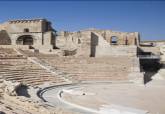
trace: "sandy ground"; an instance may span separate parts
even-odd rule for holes
[[[118,105],[126,107],[134,108],[142,110],[146,110],[149,111],[149,114],[165,114],[165,85],[147,85],[149,86],[130,84],[92,84],[88,85],[83,85],[78,87],[80,88],[73,89],[68,93],[69,92],[64,92],[62,98],[72,103],[76,104],[93,109],[99,110],[103,105]]]

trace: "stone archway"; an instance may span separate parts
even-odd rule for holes
[[[118,37],[116,36],[112,36],[110,40],[110,44],[113,45],[117,45],[118,43]]]
[[[19,45],[33,45],[34,44],[34,40],[32,36],[30,35],[25,35],[18,37],[16,41],[16,44]]]

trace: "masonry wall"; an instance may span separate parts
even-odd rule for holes
[[[137,47],[139,44],[139,38],[138,33],[130,33],[118,32],[114,32],[109,30],[103,31],[105,30],[82,30],[84,31],[72,32],[62,32],[58,37],[57,46],[61,47],[59,46],[65,47],[69,45],[72,47],[73,45],[76,46],[77,46],[77,55],[82,56],[106,56],[119,55],[123,55],[136,56],[137,52]],[[116,36],[119,38],[117,44],[113,45],[110,43],[110,39],[112,36]],[[97,41],[96,39],[98,39],[98,43],[97,45],[93,45],[96,44],[92,42]],[[126,36],[128,41],[126,46],[125,41],[125,40]],[[59,43],[63,43],[63,45],[61,44]]]
[[[17,45],[16,42],[17,39],[21,36],[27,35],[31,35],[34,41],[34,44],[32,45],[42,45],[42,37],[43,37],[42,33],[22,33],[16,34],[12,33],[14,34],[9,34],[10,37],[12,42],[12,45]]]
[[[99,30],[99,32],[96,32],[103,36],[106,41],[111,45],[111,41],[112,37],[116,37],[117,39],[117,45],[139,45],[140,40],[139,36],[140,37],[138,32],[120,32],[108,30]]]
[[[42,48],[43,49],[49,50],[53,48],[53,45],[55,45],[55,38],[53,35],[53,30],[51,26],[51,23],[45,19],[32,19],[26,20],[26,19],[24,20],[13,20],[0,24],[0,45],[31,45],[35,48],[40,49]],[[29,42],[31,43],[28,43]]]
[[[165,41],[142,41],[140,45],[140,49],[144,52],[151,52],[153,54],[158,55],[162,54],[160,52],[160,48],[165,45]]]
[[[136,56],[137,52],[137,47],[135,46],[110,46],[106,47],[102,46],[97,46],[96,49],[97,50],[96,53],[96,57],[107,56]]]
[[[97,57],[108,56],[136,56],[137,54],[137,46],[135,45],[109,45],[109,43],[104,40],[104,38],[100,35],[96,33],[91,32],[93,33],[91,33],[91,38],[93,38],[98,39],[97,43],[98,42],[96,46],[95,44],[96,48],[96,52],[95,56]]]
[[[11,41],[9,34],[6,32],[8,31],[2,30],[0,32],[0,45],[11,45],[12,42]]]
[[[31,22],[10,22],[7,24],[6,25],[6,30],[10,33],[19,33],[24,32],[24,29],[28,28],[29,30],[29,32],[42,32],[42,22],[40,21],[33,21]]]
[[[43,36],[44,40],[44,45],[52,45],[50,44],[54,45],[55,43],[55,37],[50,30],[49,32],[45,32]]]

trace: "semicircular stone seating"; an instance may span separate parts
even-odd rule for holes
[[[55,68],[68,73],[71,75],[74,80],[83,81],[128,81],[128,75],[131,71],[130,70],[133,64],[132,65],[133,58],[129,57],[107,57],[99,58],[81,57],[54,57],[53,59],[49,57],[41,57],[39,58],[48,63]]]
[[[58,77],[60,76],[55,75],[39,66],[27,60],[29,59],[22,57],[12,58],[7,58],[12,56],[13,57],[12,54],[15,55],[17,54],[15,53],[9,53],[10,51],[14,52],[13,50],[3,49],[3,52],[0,48],[0,52],[4,54],[5,52],[5,56],[2,57],[4,58],[0,58],[0,82],[2,82],[4,80],[2,79],[16,81],[21,82],[28,85],[35,86],[43,84],[46,82],[56,83],[57,84],[62,83],[66,83],[66,81],[62,78]],[[11,56],[7,56],[10,54]]]
[[[75,81],[75,80],[79,82],[80,81],[129,81],[128,75],[131,71],[132,64],[133,58],[124,56],[120,57],[103,57],[99,58],[81,57],[75,57],[71,56],[67,57],[50,56],[46,56],[41,54],[42,55],[37,55],[37,58],[47,63],[55,69],[55,71],[62,71],[62,73],[70,74],[66,76],[65,75],[65,74],[59,76],[57,72],[57,74],[53,74],[38,65],[31,62],[26,58],[21,57],[4,59],[0,59],[0,77],[1,81],[4,79],[8,80],[12,80],[25,83],[25,84],[33,86],[44,84],[45,82],[49,82],[57,84],[62,84],[67,83],[65,79],[66,78],[67,78],[73,82]]]

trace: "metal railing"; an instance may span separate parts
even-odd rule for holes
[[[139,55],[137,56],[141,59],[160,59],[160,56],[158,55]]]

